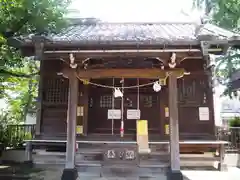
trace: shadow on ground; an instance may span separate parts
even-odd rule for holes
[[[17,179],[26,180],[42,180],[45,179],[40,177],[37,175],[45,170],[43,169],[37,168],[30,165],[20,164],[13,164],[5,163],[0,165],[0,179],[3,180],[19,180]],[[36,177],[33,176],[36,175]]]
[[[0,165],[0,179],[3,180],[21,180],[19,179],[26,180],[24,179],[33,180],[57,180],[61,179],[61,175],[62,173],[63,167],[57,166],[49,166],[51,165],[45,166],[38,166],[32,167],[28,165],[16,164],[4,164]],[[162,180],[167,180],[167,177],[163,174],[160,176],[153,178],[142,175],[139,177],[123,177],[122,175],[119,177],[102,177],[96,174],[95,176],[93,175],[95,171],[91,170],[87,170],[84,172],[83,170],[79,172],[79,180],[117,180],[130,180]],[[206,167],[207,166],[203,167],[183,166],[185,167],[181,167],[182,171],[201,172],[205,173],[209,171],[209,172],[213,172],[216,171],[217,173],[217,169],[212,166]],[[187,177],[185,173],[183,174],[184,180],[193,180],[195,179],[188,176]],[[86,171],[87,173],[91,175],[87,175],[86,176]],[[141,174],[140,172],[139,175]]]

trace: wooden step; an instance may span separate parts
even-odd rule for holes
[[[82,148],[83,149],[78,149],[76,153],[77,154],[102,154],[104,150],[102,148],[100,149],[96,149]]]
[[[142,168],[165,168],[169,167],[170,163],[158,162],[143,161],[140,161],[140,162],[138,166]]]
[[[101,161],[86,161],[82,160],[84,161],[76,161],[76,166],[78,167],[82,166],[95,167],[101,167],[102,166]]]

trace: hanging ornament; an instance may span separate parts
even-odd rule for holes
[[[82,79],[82,81],[84,85],[88,85],[89,84],[89,80],[87,79]]]
[[[115,88],[114,91],[114,96],[115,98],[119,97],[123,97],[123,94],[119,88]]]
[[[69,54],[70,63],[70,67],[74,69],[77,68],[77,64],[75,62],[75,58],[73,54],[71,54],[73,53]]]
[[[161,86],[157,80],[153,85],[153,89],[155,92],[159,92],[161,90]]]
[[[124,83],[124,79],[122,78],[120,81],[121,85],[122,84]]]
[[[170,68],[175,68],[176,66],[176,53],[172,53],[170,60],[170,62],[168,64]]]

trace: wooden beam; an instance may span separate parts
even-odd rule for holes
[[[127,54],[131,54],[136,53],[134,54],[145,53],[159,53],[166,52],[170,53],[175,52],[175,53],[182,52],[199,52],[202,50],[198,49],[192,49],[188,48],[190,49],[118,49],[94,50],[60,50],[48,51],[44,51],[45,54],[67,54],[72,53],[77,54],[75,53],[82,54],[89,54],[90,56],[96,54],[100,55],[100,56],[104,54],[120,54],[118,53]],[[220,48],[211,48],[207,46],[206,45],[206,50],[207,48],[208,52],[219,52],[223,50]],[[202,44],[206,44],[204,41]]]
[[[132,54],[126,53],[113,53],[97,54],[74,54],[76,62],[81,62],[89,58],[102,58],[103,60],[116,59],[117,61],[116,57],[125,57],[125,59],[130,58],[137,58],[140,60],[146,58],[156,57],[164,60],[168,61],[170,57],[169,52],[160,52],[162,53],[156,52],[149,52],[147,53],[130,53]],[[194,59],[201,57],[201,52],[177,52],[177,60],[175,61],[180,62],[186,59],[191,59],[191,57]],[[65,60],[69,59],[69,54],[62,53],[56,54],[55,53],[51,54],[50,53],[48,54],[44,54],[46,58],[44,59],[48,60],[55,59],[60,59]]]
[[[149,68],[147,69],[95,69],[83,70],[79,70],[78,69],[77,74],[79,78],[87,79],[110,78],[137,78],[150,79],[154,79],[165,78],[168,72],[170,71],[174,71],[180,73],[181,73],[185,70],[181,69],[176,69],[164,70],[153,68]]]

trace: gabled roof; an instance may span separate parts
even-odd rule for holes
[[[199,40],[201,36],[210,36],[216,40],[232,40],[233,37],[240,37],[240,35],[221,28],[216,26],[212,24],[206,24],[198,25],[194,23],[97,23],[93,24],[76,24],[69,27],[64,30],[58,34],[48,36],[48,39],[54,42],[65,42],[89,44],[116,44],[121,43],[136,44],[140,43],[155,44],[174,44],[178,43],[189,44],[195,43],[199,44]]]

